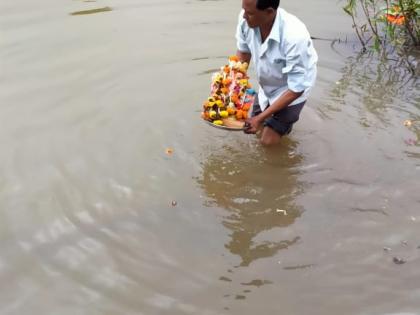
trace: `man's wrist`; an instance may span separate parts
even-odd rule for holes
[[[267,110],[268,112],[267,114],[270,116],[275,114],[286,108],[290,105],[304,93],[302,92],[296,93],[296,92],[289,90],[286,93],[281,96],[275,101],[273,103]]]
[[[266,109],[266,110],[259,114],[260,115],[255,116],[257,119],[259,123],[261,123],[265,121],[265,120],[271,116],[272,116],[272,113],[268,112],[269,108]]]

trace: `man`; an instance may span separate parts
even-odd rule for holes
[[[316,76],[316,64],[318,58],[309,34],[304,24],[294,16],[279,7],[279,0],[242,0],[242,9],[239,19],[236,36],[237,42],[237,55],[242,62],[250,62],[252,57],[260,88],[253,110],[252,117],[246,121],[245,133],[255,133],[262,129],[260,142],[265,145],[273,145],[279,143],[282,136],[290,133],[293,125],[299,118],[300,113],[307,99],[309,90],[314,84]]]

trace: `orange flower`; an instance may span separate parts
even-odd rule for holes
[[[249,110],[252,105],[251,103],[245,103],[242,108],[242,110],[247,111]]]
[[[403,25],[405,23],[405,19],[404,15],[397,15],[385,14],[386,18],[389,23],[397,25]]]
[[[243,117],[243,113],[245,113],[241,110],[237,110],[236,113],[236,119],[241,120]]]
[[[229,89],[228,88],[221,88],[221,92],[226,95],[227,93],[228,95]]]
[[[209,112],[208,111],[204,111],[201,113],[201,117],[205,120],[209,120]]]
[[[232,80],[229,78],[227,78],[222,81],[223,85],[228,86],[231,84]]]
[[[239,98],[237,94],[232,94],[231,97],[231,101],[236,104],[239,100]]]
[[[239,57],[235,55],[233,55],[229,57],[229,60],[232,61],[238,62],[239,61]]]
[[[230,107],[228,107],[227,110],[229,114],[230,115],[234,115],[235,113],[235,109]]]

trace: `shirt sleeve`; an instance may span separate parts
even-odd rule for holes
[[[243,10],[239,13],[237,29],[236,31],[237,49],[242,52],[246,53],[250,53],[249,45],[248,44],[246,39],[247,37],[247,27],[245,19],[243,17]]]
[[[299,39],[292,43],[288,44],[286,51],[286,66],[282,69],[282,73],[288,76],[287,80],[288,88],[294,92],[302,92],[311,87],[311,83],[308,79],[307,71],[308,72],[307,66],[309,58],[308,51],[311,45],[310,41],[307,39]]]

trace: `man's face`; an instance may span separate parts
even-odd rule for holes
[[[273,9],[259,10],[257,9],[256,4],[257,0],[242,0],[242,7],[244,10],[244,14],[243,16],[247,23],[250,28],[254,28],[259,27],[264,24],[268,20],[266,19],[270,19],[270,13]]]

